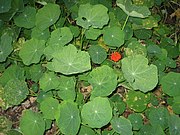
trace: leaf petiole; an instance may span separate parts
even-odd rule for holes
[[[123,31],[126,25],[129,18],[129,15],[127,15],[126,19],[123,25],[122,30]]]

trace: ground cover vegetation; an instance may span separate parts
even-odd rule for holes
[[[180,120],[179,116],[180,112],[180,45],[179,41],[180,37],[180,3],[176,0],[0,0],[0,135],[96,135],[180,135]]]

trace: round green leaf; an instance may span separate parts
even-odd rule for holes
[[[59,5],[50,3],[48,3],[48,4],[43,7],[44,8],[39,9],[36,15],[36,22],[35,22],[37,27],[41,30],[44,30],[53,24],[57,21],[59,17],[61,12],[60,9]]]
[[[178,73],[173,72],[169,72],[168,74],[161,79],[161,83],[163,92],[171,96],[180,96],[180,88],[179,90],[180,86],[180,74]]]
[[[53,46],[49,45],[45,47],[47,48],[44,49],[44,54],[45,54],[47,59],[50,60],[53,58],[53,53],[55,52],[63,49],[63,46]]]
[[[39,84],[40,82],[40,88],[45,91],[52,90],[53,89],[57,89],[57,88],[59,85],[59,81],[58,77],[53,73],[55,72],[47,72],[49,73],[44,73],[44,74],[40,79]]]
[[[108,66],[104,65],[100,67],[98,67],[91,72],[89,76],[88,82],[92,85],[93,89],[91,93],[91,94],[93,97],[100,96],[107,96],[111,94],[115,89],[117,85],[117,76],[113,70],[113,69]]]
[[[124,31],[124,36],[125,34],[124,39],[126,40],[130,40],[128,39],[132,38],[133,34],[133,28],[132,30],[131,26],[127,25],[127,27],[126,25],[123,31]]]
[[[126,96],[126,102],[129,108],[131,108],[135,111],[137,112],[141,112],[146,109],[146,107],[150,100],[150,96],[149,94],[145,94],[139,91],[132,91],[132,90],[128,92]]]
[[[9,80],[14,79],[23,80],[24,78],[24,69],[19,66],[18,66],[14,64],[14,65],[9,66],[3,73],[0,78],[0,84],[3,86],[5,86]]]
[[[78,134],[79,135],[96,135],[94,131],[90,128],[82,125]]]
[[[103,37],[105,44],[106,44],[113,47],[119,47],[123,45],[124,43],[124,31],[122,31],[120,27],[115,26],[113,27],[107,28],[104,33]]]
[[[33,39],[31,39],[27,41],[23,44],[23,46],[20,51],[19,54],[20,57],[22,58],[23,62],[25,65],[29,65],[33,63],[37,63],[39,62],[44,50],[45,46],[45,41],[43,40]]]
[[[141,114],[135,113],[131,114],[128,116],[128,118],[132,124],[133,128],[133,130],[139,130],[143,125],[143,120]]]
[[[93,63],[101,64],[107,57],[107,52],[106,54],[105,48],[104,50],[101,46],[97,45],[92,45],[91,47],[90,45],[89,51],[88,51],[92,60]]]
[[[74,101],[76,96],[75,87],[76,81],[75,83],[75,79],[76,78],[72,77],[61,76],[59,80],[59,84],[60,82],[58,89],[58,94],[60,97],[61,98],[64,100],[70,100]]]
[[[176,96],[175,98],[174,96],[174,100],[172,106],[173,112],[177,114],[180,114],[180,96]]]
[[[147,47],[147,51],[152,54],[161,54],[161,48],[157,45],[150,45],[148,46]]]
[[[111,120],[111,124],[113,129],[118,133],[122,135],[133,135],[131,122],[127,119],[122,116],[118,117],[120,118],[115,117]]]
[[[80,33],[80,28],[78,26],[74,26],[73,25],[69,26],[69,27],[74,37],[78,37]]]
[[[39,64],[37,65],[33,65],[27,68],[29,70],[27,71],[26,72],[26,76],[29,76],[27,78],[32,80],[33,81],[38,82],[41,77],[42,77],[43,73],[43,69],[41,65]]]
[[[157,60],[152,63],[157,66],[158,71],[164,71],[165,67],[166,67],[165,62],[166,61]]]
[[[25,7],[24,11],[16,17],[14,17],[14,22],[18,27],[31,28],[35,26],[35,21],[36,9],[33,7],[28,6],[26,7]]]
[[[23,111],[23,112],[20,122],[20,130],[21,130],[23,134],[28,135],[35,135],[35,134],[39,135],[43,135],[45,130],[45,121],[43,119],[42,115],[41,115],[38,113],[36,113],[31,110],[27,110]]]
[[[88,53],[83,51],[78,51],[74,45],[69,45],[64,47],[60,50],[57,50],[57,51],[53,53],[53,57],[54,57],[52,61],[47,64],[47,67],[51,70],[56,71],[54,72],[59,72],[64,74],[67,75],[73,74],[80,73],[87,71],[91,69],[90,58]]]
[[[112,117],[112,109],[109,102],[107,98],[97,97],[95,98],[91,101],[90,101],[84,105],[83,106],[81,113],[82,118],[84,123],[89,125],[92,128],[100,128],[105,125],[109,123]]]
[[[9,11],[11,7],[11,1],[13,0],[0,0],[0,13],[4,13]]]
[[[23,135],[21,132],[16,129],[12,129],[8,131],[7,134],[8,135]]]
[[[88,3],[89,4],[80,5],[78,13],[78,18],[76,18],[77,25],[81,26],[86,29],[88,29],[91,25],[94,28],[101,28],[108,23],[109,19],[109,17],[107,13],[108,11],[108,9],[104,6],[100,4],[94,5],[92,5]]]
[[[152,90],[157,84],[158,82],[157,67],[154,65],[148,65],[148,59],[141,55],[137,55],[133,56],[130,56],[123,59],[122,60],[122,70],[124,74],[124,76],[130,84],[135,90],[139,89],[140,91],[145,92]]]
[[[59,110],[56,115],[55,118],[56,116],[56,121],[58,126],[60,130],[63,134],[72,135],[78,134],[77,133],[80,127],[80,122],[81,122],[79,114],[79,111],[77,105],[73,102],[67,101],[63,101],[59,106]]]
[[[148,8],[149,7],[143,6],[138,6],[134,4],[133,5],[131,0],[117,0],[117,6],[118,6],[129,16],[143,18],[148,17],[151,13]]]
[[[85,34],[86,38],[89,39],[96,40],[101,34],[101,30],[99,29],[95,29],[91,27],[91,28],[86,31]]]
[[[51,34],[51,36],[49,40],[48,44],[54,46],[55,45],[59,45],[63,46],[70,42],[72,40],[73,36],[73,34],[71,32],[70,28],[66,27],[62,27],[64,28],[59,28],[54,30]]]
[[[133,40],[129,42],[127,48],[125,48],[125,52],[127,56],[136,55],[140,54],[141,55],[146,56],[147,55],[147,51],[145,46],[144,46],[139,42],[135,40]]]
[[[166,62],[166,66],[167,66],[171,68],[176,68],[176,61],[168,57],[167,56]]]
[[[140,133],[137,135],[165,135],[164,131],[163,130],[160,125],[154,125],[156,126],[152,125],[152,126],[149,124],[147,124],[143,126],[138,133]]]
[[[169,114],[167,109],[163,107],[160,108],[152,109],[149,114],[149,117],[151,125],[155,125],[153,126],[157,125],[159,125],[163,128],[161,129],[166,129],[168,126],[168,122]]]
[[[3,34],[1,37],[0,42],[0,62],[1,62],[5,61],[8,56],[12,51],[13,49],[11,44],[12,42],[12,37],[7,34]]]
[[[43,118],[48,119],[54,120],[55,118],[55,112],[57,111],[59,103],[58,100],[55,99],[51,97],[47,98],[44,99],[46,100],[43,100],[40,104],[40,110],[41,110],[43,114]]]
[[[44,40],[47,41],[47,40],[50,36],[50,34],[49,29],[41,30],[39,28],[35,27],[32,29],[31,38],[35,38],[40,40]]]
[[[152,35],[152,31],[148,29],[137,29],[139,30],[135,30],[134,33],[135,37],[137,37],[139,39],[145,40],[149,39]]]
[[[42,91],[41,90],[39,94],[38,92],[37,101],[37,102],[41,103],[43,101],[47,98],[52,97],[53,97],[53,95],[52,91],[46,92]]]
[[[173,114],[173,116],[172,114],[169,118],[169,123],[168,121],[170,135],[179,135],[180,133],[180,120],[179,116]]]
[[[6,106],[7,108],[13,106],[13,105],[17,105],[21,103],[26,97],[29,91],[28,90],[26,83],[22,80],[23,81],[16,79],[12,79],[8,81],[4,88],[4,99],[6,103]]]
[[[152,16],[150,16],[142,20],[142,24],[141,28],[150,29],[152,29],[154,27],[158,27],[158,20]]]

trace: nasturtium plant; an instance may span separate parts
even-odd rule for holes
[[[90,46],[90,47],[88,51],[92,60],[92,62],[99,64],[100,64],[107,58],[107,54],[105,50],[105,49],[98,45],[94,45]]]
[[[149,114],[149,117],[151,125],[155,125],[153,126],[158,125],[159,125],[163,128],[161,129],[166,129],[168,126],[168,122],[169,114],[167,109],[162,107],[160,108],[152,109]]]
[[[23,111],[22,117],[20,121],[20,129],[24,134],[28,135],[37,134],[39,135],[43,135],[45,128],[45,122],[42,117],[40,113],[34,112],[31,110],[27,110]]]
[[[145,94],[139,91],[135,92],[137,91],[132,91],[132,90],[128,92],[126,96],[126,100],[127,100],[126,102],[130,108],[134,110],[136,112],[141,112],[145,110],[147,106],[147,103],[148,105],[150,99],[150,95],[149,94]]]
[[[45,40],[45,41],[50,37],[50,33],[48,28],[44,30],[40,30],[38,27],[34,27],[32,30],[31,34],[31,38],[35,38],[41,40]]]
[[[169,72],[168,74],[161,79],[162,91],[163,89],[164,93],[168,94],[170,96],[180,96],[179,87],[180,89],[180,74],[173,72]]]
[[[42,66],[39,64],[35,65],[33,65],[27,68],[26,71],[26,76],[29,80],[30,79],[35,82],[38,82],[43,75],[44,74],[44,70]]]
[[[64,28],[59,28],[55,30],[51,33],[51,36],[48,43],[50,46],[57,46],[55,45],[59,46],[63,46],[70,42],[72,40],[73,36],[72,32],[71,32],[70,28],[66,27],[62,27]]]
[[[9,54],[12,52],[13,48],[11,42],[12,44],[12,38],[9,34],[5,33],[7,34],[3,34],[0,39],[0,62],[1,62],[5,61]]]
[[[124,30],[124,39],[127,40],[131,39],[133,35],[133,28],[132,30],[131,26],[127,25],[125,26],[123,32]]]
[[[12,122],[4,116],[0,116],[0,130],[1,134],[7,134],[7,132],[11,129],[12,125]]]
[[[32,7],[28,6],[27,6],[21,14],[14,18],[14,22],[17,26],[27,28],[33,28],[35,25],[35,21],[36,17],[35,19],[36,13],[36,9]]]
[[[180,134],[180,118],[176,115],[172,114],[174,115],[170,115],[169,117],[169,121],[168,122],[170,135],[176,135]]]
[[[68,75],[72,74],[81,73],[87,71],[91,69],[90,61],[90,57],[88,53],[84,51],[78,51],[76,47],[75,46],[71,44],[71,45],[66,46],[61,50],[57,50],[57,51],[53,53],[53,60],[47,64],[47,68],[53,71],[62,73],[63,74]]]
[[[59,7],[59,5],[51,3],[49,3],[40,9],[38,11],[36,15],[36,20],[35,24],[37,28],[38,27],[40,30],[44,30],[46,29],[50,26],[54,24],[58,19],[61,13],[61,11]]]
[[[158,82],[157,67],[154,65],[148,65],[148,59],[141,55],[134,55],[136,56],[131,56],[127,57],[122,60],[122,70],[124,74],[124,76],[133,88],[133,89],[138,90],[138,89],[143,92],[147,92],[151,90],[156,86]]]
[[[117,0],[117,5],[129,16],[143,18],[148,17],[151,13],[148,8],[149,7],[143,6],[138,6],[134,4],[133,5],[131,0]]]
[[[70,135],[137,135],[179,135],[180,94],[179,90],[180,86],[179,78],[180,56],[180,39],[178,30],[179,18],[179,9],[177,0],[171,0],[170,2],[166,0],[0,0],[0,116],[0,134],[15,135],[43,135],[47,134]]]
[[[160,125],[153,125],[147,124],[145,125],[140,129],[138,133],[140,134],[138,135],[155,135],[153,134],[161,135],[165,135],[164,131],[163,130]]]
[[[104,65],[102,66],[97,68],[92,71],[89,75],[89,77],[88,82],[92,85],[93,89],[91,93],[92,98],[93,97],[102,96],[107,96],[111,94],[115,89],[117,84],[117,76],[113,70],[113,69],[108,66]]]
[[[158,45],[154,44],[147,46],[147,50],[149,54],[161,54],[161,49]]]
[[[118,117],[120,118],[114,117],[111,121],[111,123],[114,130],[118,133],[122,135],[133,135],[131,122],[129,120],[122,116]]]
[[[51,60],[53,57],[53,55],[55,52],[63,49],[63,46],[58,46],[60,45],[55,46],[57,45],[53,46],[49,45],[50,46],[46,46],[46,48],[44,50],[44,55],[46,56],[47,60]],[[52,52],[53,52],[53,53],[52,54]]]
[[[56,116],[55,114],[57,124],[60,129],[60,131],[64,134],[68,134],[70,135],[77,134],[78,131],[80,127],[80,114],[76,103],[68,101],[63,101],[58,107],[58,111],[56,112]]]
[[[82,119],[84,124],[88,124],[91,128],[100,128],[104,126],[109,123],[112,117],[112,109],[109,102],[107,98],[97,97],[95,98],[89,102],[83,105],[83,107],[81,113]]]
[[[70,100],[74,101],[76,96],[75,87],[76,82],[74,77],[71,77],[61,76],[59,80],[59,85],[57,89],[58,89],[58,94],[61,99],[66,100]]]
[[[21,80],[25,79],[24,76],[24,69],[17,65],[14,65],[10,66],[5,70],[3,74],[0,78],[0,83],[3,87],[4,86],[6,85],[8,81],[15,79]]]
[[[77,24],[77,25],[81,26],[86,29],[89,29],[89,27],[97,28],[101,28],[108,23],[109,19],[108,12],[107,14],[108,10],[105,6],[101,5],[103,4],[92,5],[88,3],[86,4],[80,5],[78,13],[78,18],[76,18]]]
[[[8,81],[4,87],[4,95],[3,99],[5,100],[6,108],[7,108],[14,105],[18,105],[25,99],[28,94],[28,89],[26,84],[24,80],[12,79]]]
[[[131,122],[133,129],[134,130],[139,130],[143,125],[143,119],[141,114],[137,113],[132,113],[134,114],[130,114],[128,117],[128,118]]]
[[[59,78],[53,73],[55,72],[48,72],[46,73],[41,77],[39,81],[40,85],[40,88],[44,91],[48,91],[52,89],[57,89],[57,88],[59,85]]]
[[[143,39],[141,40],[145,39],[143,40],[149,39],[152,35],[152,31],[147,29],[139,29],[134,31],[134,35],[139,39]]]
[[[0,8],[0,13],[4,13],[9,11],[11,7],[11,0],[1,0],[0,3],[1,7]]]
[[[95,135],[95,132],[89,127],[87,127],[83,125],[82,124],[78,133],[80,135]]]
[[[86,29],[85,35],[87,39],[89,39],[96,40],[101,34],[101,30],[100,29],[96,29],[91,27],[87,30]]]
[[[173,101],[172,108],[175,114],[180,114],[180,96],[175,96]]]
[[[29,40],[24,43],[22,48],[19,53],[19,55],[22,59],[24,64],[27,65],[29,65],[33,63],[38,63],[40,61],[41,57],[43,54],[43,52],[45,48],[45,42],[44,40],[40,40],[32,38],[32,39]]]
[[[120,27],[114,26],[116,27],[112,27],[105,29],[105,30],[103,34],[103,36],[105,44],[106,44],[113,47],[119,47],[123,45],[124,43],[124,33],[121,29]]]
[[[53,97],[53,93],[50,91],[46,92],[44,91],[40,91],[42,92],[38,93],[37,100],[38,103],[41,103],[43,101],[47,98]]]
[[[138,55],[138,54],[141,55],[146,56],[147,54],[147,50],[145,46],[144,46],[139,42],[135,40],[133,40],[127,44],[127,48],[125,48],[125,53],[127,56]]]
[[[43,118],[47,119],[51,119],[54,120],[55,118],[55,114],[58,108],[59,103],[58,100],[51,97],[47,98],[45,98],[40,104],[40,110],[42,111],[43,117]]]

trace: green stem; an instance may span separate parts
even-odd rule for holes
[[[126,25],[129,18],[129,14],[126,18],[126,19],[123,25],[122,30],[123,31]]]
[[[57,28],[55,24],[53,24],[54,29],[56,30]]]
[[[82,29],[80,43],[81,41],[80,47],[81,51],[83,48],[83,42],[84,34],[86,30],[84,29]]]
[[[12,57],[9,56],[8,58],[12,60],[22,62],[22,60]]]

